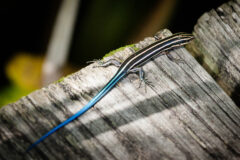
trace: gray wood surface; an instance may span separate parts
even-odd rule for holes
[[[124,79],[98,103],[92,109],[76,120],[52,135],[27,154],[23,152],[31,144],[52,128],[78,111],[104,86],[117,70],[113,65],[106,68],[93,68],[94,63],[67,77],[63,81],[55,83],[34,92],[16,102],[1,108],[0,113],[0,159],[96,159],[175,159],[204,159],[240,159],[240,110],[211,77],[183,47],[170,52],[174,57],[183,59],[184,63],[174,63],[165,56],[159,57],[143,66],[147,77],[153,84],[153,88],[147,87],[147,93],[144,87],[138,88],[139,83],[138,76],[134,74],[130,75]],[[119,58],[123,58],[132,52],[128,47],[114,54]],[[138,43],[134,48],[141,48],[153,42],[154,38],[147,38],[143,41]]]
[[[240,106],[240,0],[234,0],[224,4],[214,10],[214,9],[202,15],[199,19],[197,23],[194,28],[194,35],[196,38],[195,48],[193,44],[192,46],[195,50],[196,55],[202,61],[204,66],[211,74],[228,95],[230,95],[238,106]]]

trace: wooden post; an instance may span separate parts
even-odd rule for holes
[[[183,59],[184,63],[174,63],[164,56],[159,57],[143,66],[146,73],[146,77],[153,83],[154,87],[147,87],[147,93],[144,87],[138,88],[139,81],[138,76],[133,74],[126,77],[93,108],[73,122],[58,131],[28,153],[24,153],[27,147],[52,128],[78,111],[104,86],[117,70],[113,65],[106,68],[93,68],[93,64],[88,66],[56,83],[50,85],[34,92],[16,102],[1,108],[0,113],[0,159],[79,159],[198,159],[240,159],[240,110],[212,78],[189,53],[184,47],[170,52],[174,57]],[[130,47],[126,47],[117,51],[113,56],[120,58],[132,54]],[[149,37],[135,45],[133,49],[142,48],[154,41],[153,37]]]
[[[196,39],[195,43],[190,47],[194,48],[195,54],[203,63],[204,68],[208,70],[218,83],[224,90],[227,94],[231,96],[236,104],[240,107],[240,44],[240,0],[236,0],[234,1],[230,1],[222,5],[216,9],[202,15],[199,19],[197,23],[194,28],[194,35]]]

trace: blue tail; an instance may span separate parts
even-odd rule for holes
[[[104,96],[110,91],[113,87],[122,77],[126,75],[126,73],[124,72],[120,73],[117,73],[106,85],[93,99],[89,101],[89,103],[85,105],[82,109],[72,116],[57,126],[52,129],[44,135],[38,140],[31,145],[30,145],[26,151],[27,152],[34,148],[34,147],[45,139],[52,134],[62,127],[66,125],[77,118],[83,114],[92,107]]]

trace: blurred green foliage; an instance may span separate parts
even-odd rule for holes
[[[30,90],[24,89],[12,83],[8,86],[7,86],[0,90],[0,109],[3,106],[16,101],[23,96],[24,96],[30,93],[33,90]]]

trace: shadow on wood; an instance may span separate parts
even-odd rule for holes
[[[146,93],[144,87],[139,89],[137,75],[130,75],[124,79],[92,109],[48,138],[27,154],[23,152],[32,143],[52,128],[82,108],[100,90],[116,71],[116,67],[112,66],[105,68],[94,68],[90,65],[76,73],[65,78],[60,82],[48,86],[22,98],[17,102],[4,107],[0,111],[0,159],[7,159],[53,159],[166,159],[237,159],[240,155],[240,126],[240,111],[232,101],[208,74],[183,47],[170,52],[175,57],[180,57],[185,62],[177,64],[162,56],[144,65],[147,78],[154,83],[154,87],[148,87]],[[128,47],[117,52],[112,56],[119,58],[131,53]],[[143,42],[139,42],[137,46],[141,48],[153,42],[153,38],[147,38]]]

